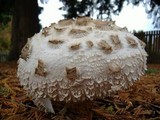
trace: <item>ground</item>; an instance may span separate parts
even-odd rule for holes
[[[62,110],[64,103],[54,103],[53,102],[56,114],[46,113],[37,109],[33,102],[31,98],[27,97],[26,93],[20,85],[18,80],[16,76],[16,72],[17,66],[16,62],[4,62],[0,64],[0,120],[58,120],[160,120],[160,64],[148,64],[148,69],[145,74],[145,75],[141,77],[139,81],[138,81],[132,86],[126,90],[122,90],[117,93],[113,96],[107,97],[104,99],[100,99],[93,101],[85,101],[87,102],[72,105],[68,105],[68,109],[66,111]]]

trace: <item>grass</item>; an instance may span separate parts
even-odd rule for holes
[[[151,69],[146,70],[146,73],[151,74],[155,74],[159,73],[159,70],[153,68],[149,68]]]

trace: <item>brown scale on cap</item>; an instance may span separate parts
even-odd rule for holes
[[[114,21],[103,21],[97,20],[93,23],[95,23],[95,27],[100,30],[110,30],[112,25],[116,24],[115,23]]]
[[[72,45],[70,47],[71,50],[78,50],[80,47],[80,43]]]
[[[112,52],[112,48],[105,40],[101,40],[98,44],[99,47],[106,53],[111,53]]]
[[[45,66],[42,60],[38,60],[38,65],[36,69],[35,70],[35,74],[45,77],[47,74],[47,72],[45,70]]]
[[[57,23],[62,26],[67,26],[73,24],[73,20],[71,19],[64,19],[66,20],[61,20]]]
[[[67,68],[66,66],[66,76],[69,80],[73,81],[77,79],[78,78],[77,71],[76,67],[71,68]]]
[[[61,44],[65,41],[54,39],[56,40],[50,40],[47,42],[54,44]]]
[[[76,20],[76,25],[83,26],[89,25],[88,24],[92,19],[88,17],[78,17]]]
[[[27,43],[23,48],[21,52],[21,53],[20,57],[25,60],[27,60],[28,57],[30,52],[31,52],[31,49],[28,41]]]
[[[77,38],[82,37],[83,37],[87,35],[89,33],[87,31],[79,29],[71,29],[69,33],[71,35],[74,37],[79,37]]]
[[[113,43],[116,45],[120,44],[120,41],[118,35],[110,35],[110,37]]]
[[[98,20],[94,20],[95,25],[97,26],[108,25],[109,23],[109,21],[104,21]]]
[[[111,63],[108,65],[109,69],[111,72],[112,73],[117,73],[121,71],[121,69],[119,65],[114,63],[115,62]]]
[[[51,26],[55,26],[57,24],[55,23],[51,23],[50,27]]]
[[[42,33],[42,35],[46,36],[44,37],[48,36],[48,27],[44,27],[46,28],[43,28]]]
[[[145,48],[146,45],[143,41],[139,40],[139,44],[140,42],[141,47]]]
[[[139,44],[132,38],[127,36],[126,38],[128,43],[129,44],[133,47],[135,47]]]
[[[120,28],[120,31],[128,31],[127,27],[122,27],[124,28]]]
[[[94,29],[91,27],[87,27],[86,30],[88,31],[92,31]]]
[[[113,44],[114,44],[116,48],[121,48],[121,43],[119,39],[118,35],[110,35],[110,39],[111,39]]]
[[[92,48],[94,44],[93,43],[92,41],[86,41],[87,46],[90,48]]]
[[[66,28],[59,28],[55,27],[53,28],[57,31],[55,32],[64,32],[65,29],[66,31]]]

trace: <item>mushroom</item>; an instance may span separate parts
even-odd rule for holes
[[[19,79],[21,84],[27,92],[29,96],[31,96],[37,106],[41,105],[49,112],[55,113],[51,101],[61,101],[66,103],[79,102],[87,100],[93,100],[97,98],[103,98],[109,95],[112,95],[116,91],[127,88],[133,84],[142,75],[143,75],[146,69],[147,54],[144,49],[145,44],[132,34],[125,29],[116,26],[114,22],[108,21],[95,20],[91,18],[85,17],[79,17],[72,20],[62,20],[57,23],[45,28],[40,32],[36,34],[31,38],[28,41],[22,51],[22,53],[18,61],[18,68],[17,75]]]

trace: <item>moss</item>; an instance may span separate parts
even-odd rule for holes
[[[2,86],[0,86],[0,96],[2,96],[7,97],[9,94],[8,90],[4,87]]]
[[[11,20],[8,24],[4,25],[1,26],[0,31],[0,51],[8,52],[10,50],[10,46],[11,32]]]

